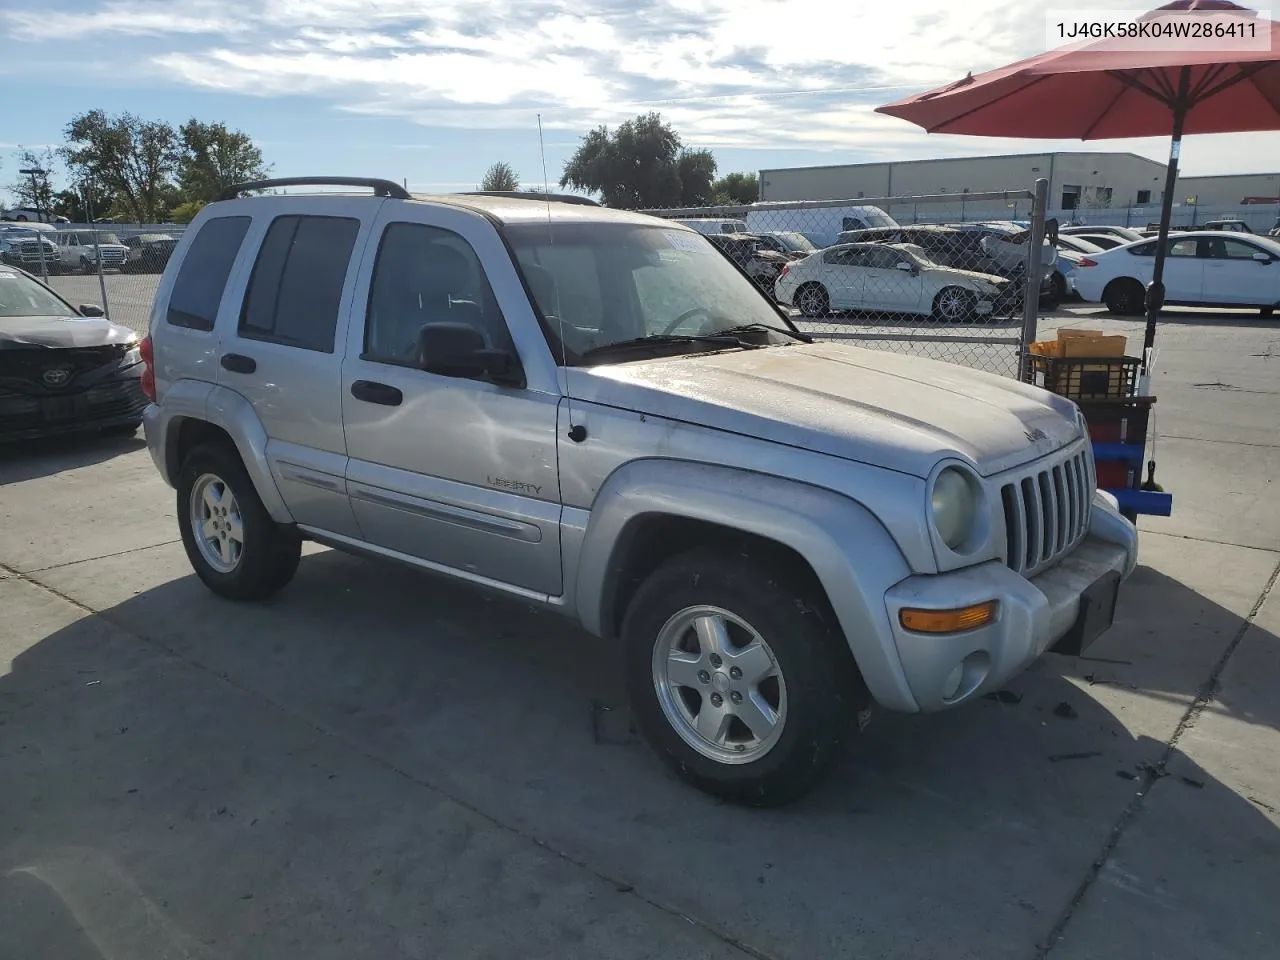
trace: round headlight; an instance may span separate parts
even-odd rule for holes
[[[953,550],[961,546],[969,536],[975,519],[975,495],[966,477],[957,468],[947,467],[937,477],[933,486],[931,506],[933,524],[945,544]]]

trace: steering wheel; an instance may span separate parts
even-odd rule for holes
[[[701,307],[695,307],[681,314],[664,329],[661,335],[665,336],[670,334],[676,329],[685,321],[695,315],[701,313],[709,320],[712,319],[709,311]]]

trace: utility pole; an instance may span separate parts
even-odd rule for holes
[[[20,175],[27,175],[31,177],[33,202],[37,215],[38,222],[44,222],[44,215],[42,210],[40,201],[42,192],[37,176],[46,176],[48,171],[42,169],[37,167],[22,168],[18,171]]]

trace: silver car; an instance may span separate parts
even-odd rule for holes
[[[303,539],[399,562],[562,613],[622,650],[636,726],[682,778],[723,798],[752,805],[780,804],[802,795],[876,706],[925,713],[961,706],[999,687],[1049,649],[1076,654],[1110,626],[1120,585],[1137,561],[1137,532],[1096,485],[1089,439],[1075,404],[1028,385],[952,365],[812,340],[703,237],[678,224],[580,201],[470,195],[415,197],[389,181],[340,178],[336,183],[374,188],[374,195],[294,194],[229,199],[206,206],[183,236],[161,279],[144,348],[147,440],[157,468],[175,489],[179,529],[193,569],[216,594],[245,602],[275,594],[296,574]]]

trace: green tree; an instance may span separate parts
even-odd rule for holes
[[[663,123],[660,114],[651,112],[624,122],[612,133],[603,125],[588,133],[565,166],[559,185],[598,194],[607,206],[628,209],[642,209],[700,204],[709,199],[711,182],[715,173],[715,159],[708,150],[685,150],[680,137],[670,125]]]
[[[491,165],[485,173],[479,186],[481,191],[495,191],[510,192],[520,190],[519,175],[510,164],[502,160]]]
[[[715,181],[712,187],[712,203],[719,205],[742,205],[754,203],[759,199],[759,182],[756,174],[730,173]]]
[[[717,166],[716,160],[710,150],[700,149],[683,151],[677,161],[677,169],[680,181],[680,195],[679,204],[684,207],[704,206],[712,202],[713,188]]]
[[[271,166],[264,162],[261,150],[246,133],[228,128],[224,123],[206,123],[192,118],[178,129],[177,183],[183,201],[211,202],[226,188],[236,184],[268,178]]]
[[[165,217],[164,191],[178,166],[179,144],[177,132],[165,121],[147,121],[127,112],[113,118],[98,108],[74,117],[67,125],[65,133],[67,144],[62,151],[65,162],[80,179],[87,179],[107,189],[127,218],[135,222],[155,222]],[[95,201],[95,213],[100,205]]]
[[[41,170],[39,174],[18,174],[16,179],[9,187],[16,199],[15,206],[37,208],[43,215],[48,215],[52,212],[54,204],[54,191],[52,185],[52,169],[55,159],[53,151],[47,148],[42,152],[30,149],[20,148],[17,170],[30,169]]]
[[[175,223],[183,224],[190,223],[200,211],[206,205],[204,201],[186,201],[174,207],[170,212],[170,219]]]
[[[64,216],[76,223],[84,223],[90,220],[83,196],[72,190],[63,190],[54,194],[51,210],[55,215]]]

